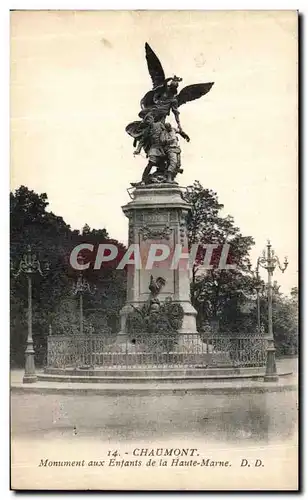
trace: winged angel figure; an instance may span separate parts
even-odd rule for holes
[[[134,154],[140,154],[142,147],[149,158],[149,162],[143,174],[142,183],[172,181],[177,173],[181,172],[180,165],[180,149],[174,134],[181,135],[188,143],[190,138],[183,130],[180,121],[179,107],[188,102],[200,98],[211,90],[213,83],[202,83],[185,86],[178,94],[178,87],[183,78],[176,76],[166,78],[160,61],[147,42],[145,48],[148,69],[154,87],[145,94],[140,103],[141,109],[138,116],[142,119],[128,124],[126,128],[127,133],[134,138],[134,146],[138,146]],[[166,117],[170,115],[171,110],[174,115],[178,128],[173,128],[168,122],[166,125]],[[160,174],[160,179],[149,174],[154,165],[157,169],[156,173]]]

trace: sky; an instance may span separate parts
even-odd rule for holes
[[[106,227],[111,237],[127,243],[128,223],[120,207],[130,201],[127,191],[131,182],[139,180],[147,160],[141,156],[134,159],[132,141],[125,131],[125,125],[138,118],[140,98],[152,87],[143,51],[146,40],[160,58],[167,76],[178,75],[183,78],[183,85],[202,82],[215,82],[211,91],[205,97],[180,107],[182,128],[191,138],[191,143],[181,142],[184,173],[177,179],[183,187],[198,179],[205,188],[213,189],[224,206],[224,214],[231,214],[244,235],[252,235],[256,243],[250,256],[254,265],[269,237],[281,261],[287,254],[289,261],[288,270],[282,275],[278,270],[275,275],[285,293],[297,284],[298,221],[297,216],[297,138],[297,14],[293,11],[193,11],[16,11],[11,13],[11,190],[23,184],[39,193],[47,192],[51,209],[75,229],[81,229],[85,223],[96,229]]]

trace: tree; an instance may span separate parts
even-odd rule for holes
[[[84,299],[85,309],[85,314],[91,315],[93,327],[96,324],[96,329],[101,330],[104,324],[106,330],[115,333],[119,330],[119,314],[120,310],[124,304],[126,296],[126,270],[120,270],[116,268],[126,251],[126,247],[115,239],[110,238],[106,229],[91,229],[87,223],[78,238],[77,244],[82,243],[90,243],[94,247],[93,251],[85,250],[81,252],[86,262],[90,262],[90,268],[84,272],[84,276],[92,286],[96,287],[96,291],[95,295],[85,295]],[[94,265],[98,249],[100,244],[111,244],[117,246],[118,252],[117,257],[111,261],[103,262],[100,269],[94,269]],[[105,320],[98,320],[98,318],[102,318],[103,313]]]
[[[194,244],[199,243],[200,247],[192,272],[191,295],[192,302],[197,311],[197,325],[201,330],[206,322],[210,322],[214,328],[219,328],[222,333],[250,333],[257,330],[257,317],[256,294],[255,290],[256,280],[249,272],[249,253],[254,242],[252,236],[243,236],[231,216],[221,216],[223,206],[218,200],[217,194],[211,190],[205,188],[196,180],[193,185],[188,187],[185,197],[192,207],[192,211],[188,218],[188,229],[189,249]],[[297,353],[298,331],[298,288],[292,288],[290,298],[280,293],[278,282],[273,283],[273,326],[277,355]],[[225,243],[230,243],[230,251],[228,263],[236,263],[236,269],[219,269],[218,264],[221,251],[221,246]],[[210,243],[217,244],[218,248],[213,252],[212,269],[203,269],[202,264],[205,253],[205,246]],[[261,311],[261,321],[267,331],[268,311],[266,294],[262,294],[260,299]],[[267,286],[263,282],[264,290]]]
[[[242,317],[241,306],[245,301],[244,291],[250,294],[254,281],[248,273],[249,257],[249,252],[254,242],[252,236],[243,236],[230,215],[222,216],[221,212],[223,205],[218,202],[217,194],[211,190],[203,188],[199,181],[195,181],[193,185],[188,187],[185,196],[186,201],[191,205],[192,210],[188,217],[188,233],[189,249],[196,244],[200,246],[192,269],[191,300],[198,313],[197,324],[200,329],[206,320],[216,325],[218,321],[222,328],[236,330],[241,329],[241,321]],[[236,269],[219,269],[218,265],[221,253],[222,247],[226,243],[230,245],[230,250],[227,264],[236,264]],[[216,244],[218,248],[214,250],[211,262],[213,269],[204,269],[202,265],[208,244]]]
[[[43,279],[39,274],[33,275],[33,336],[36,349],[36,362],[43,363],[46,356],[46,341],[50,324],[54,334],[75,332],[78,324],[78,310],[76,306],[76,299],[72,295],[72,287],[78,272],[70,266],[70,254],[73,248],[82,241],[93,242],[97,245],[102,241],[115,242],[124,253],[125,247],[109,237],[106,229],[92,229],[86,225],[81,233],[70,228],[62,218],[48,211],[48,199],[46,193],[38,194],[24,186],[10,194],[10,209],[11,243],[10,253],[11,261],[17,266],[29,243],[42,263],[47,260],[50,265],[50,272]],[[98,333],[116,331],[118,310],[123,306],[125,295],[125,272],[115,271],[114,267],[102,267],[100,271],[90,270],[87,274],[88,281],[97,286],[97,293],[92,297],[85,296],[84,305],[86,326],[89,319]],[[21,275],[17,279],[11,273],[11,358],[13,363],[22,366],[24,362],[24,352],[27,335],[27,288],[26,277]]]
[[[297,354],[298,350],[298,291],[296,287],[292,288],[289,298],[278,291],[273,294],[273,328],[276,348],[277,348],[277,355],[293,354]]]
[[[46,193],[38,194],[24,186],[22,186],[10,195],[10,220],[11,238],[10,252],[11,262],[17,266],[29,243],[35,253],[39,257],[41,262],[48,260],[52,271],[44,279],[37,273],[32,277],[33,309],[34,343],[42,343],[41,338],[46,338],[48,331],[49,318],[54,306],[58,302],[69,285],[69,280],[65,270],[68,251],[74,233],[62,218],[47,211],[48,202]],[[11,351],[13,359],[19,364],[23,356],[25,342],[27,335],[26,311],[27,307],[27,290],[26,277],[22,274],[16,279],[12,273],[11,278],[11,340]]]

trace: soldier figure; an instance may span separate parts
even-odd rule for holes
[[[177,135],[178,133],[189,142],[189,137],[183,132],[172,127],[170,123],[156,122],[151,114],[148,114],[144,120],[147,125],[144,129],[143,134],[139,140],[138,146],[133,155],[140,154],[142,147],[147,154],[149,161],[143,172],[141,183],[131,183],[135,187],[142,184],[147,184],[151,181],[151,177],[150,173],[154,165],[157,169],[154,175],[158,175],[162,176],[165,182],[172,182],[178,173],[182,173],[180,156],[181,152]]]
[[[172,182],[177,174],[178,173],[182,173],[181,164],[181,151],[177,134],[182,132],[172,127],[170,123],[165,123],[165,130],[162,134],[161,138],[163,147],[167,160],[167,176],[166,178],[167,182]]]

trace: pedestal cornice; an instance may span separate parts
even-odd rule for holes
[[[168,184],[155,184],[137,187],[131,195],[133,199],[121,208],[126,215],[131,210],[155,209],[154,210],[166,208],[174,208],[181,209],[185,211],[190,211],[190,205],[184,200],[182,190],[176,183]]]

